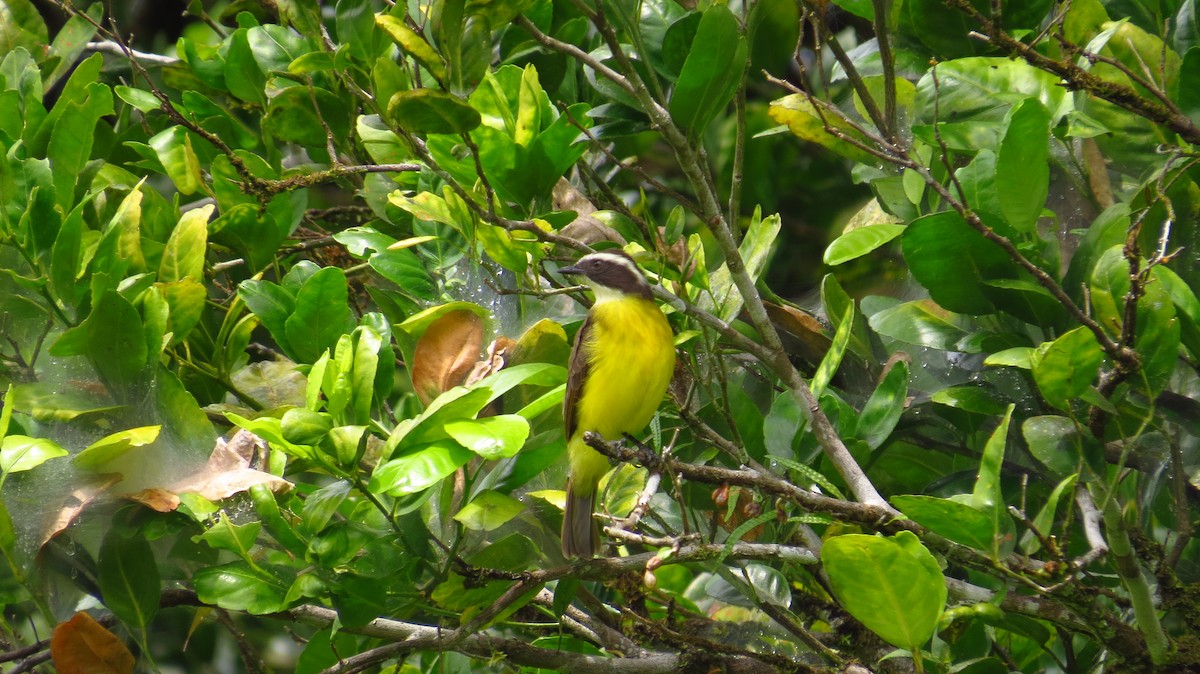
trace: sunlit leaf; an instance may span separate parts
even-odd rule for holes
[[[68,452],[53,441],[43,438],[35,438],[22,435],[7,435],[0,443],[0,471],[7,473],[21,472],[30,470],[51,459],[67,456]]]
[[[447,433],[465,447],[486,459],[492,460],[511,457],[521,450],[530,431],[529,422],[521,415],[499,415],[476,420],[468,420],[447,423],[445,429]]]
[[[469,529],[479,531],[491,531],[503,525],[521,512],[525,508],[521,502],[506,495],[492,490],[485,490],[476,496],[453,517]]]
[[[95,470],[100,468],[134,448],[149,445],[156,441],[162,425],[155,425],[124,430],[110,435],[91,444],[72,458],[72,463],[81,469],[90,470]]]
[[[904,531],[891,538],[862,535],[844,535],[827,540],[821,551],[821,559],[837,598],[852,615],[890,644],[916,652],[933,634],[946,603],[947,593],[946,584],[936,560],[912,533]]]

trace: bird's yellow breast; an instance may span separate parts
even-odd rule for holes
[[[577,433],[594,430],[611,441],[620,439],[622,435],[639,433],[648,423],[661,403],[674,369],[675,357],[672,334],[667,320],[653,301],[635,297],[623,297],[599,302],[591,310],[592,328],[583,347],[588,358],[589,370],[578,404]]]

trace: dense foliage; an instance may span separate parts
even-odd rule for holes
[[[690,0],[191,1],[179,39],[146,26],[134,42],[100,4],[56,7],[54,36],[30,0],[0,0],[0,387],[7,386],[0,423],[0,644],[5,671],[182,668],[187,671],[844,671],[1172,671],[1200,665],[1200,547],[1192,540],[1200,497],[1200,186],[1200,24],[1194,0],[833,0]],[[561,409],[566,359],[589,296],[556,272],[588,249],[622,245],[648,272],[675,332],[680,362],[668,397],[644,439],[593,445],[615,460],[600,497],[606,554],[594,560],[564,560],[557,550],[565,474]]]

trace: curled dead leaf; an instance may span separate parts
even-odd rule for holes
[[[132,674],[137,660],[120,639],[86,613],[78,612],[69,620],[56,626],[51,636],[50,651],[55,668],[61,674]]]
[[[576,219],[562,228],[558,234],[590,245],[601,242],[616,242],[623,246],[627,243],[623,236],[614,229],[592,215],[597,210],[587,197],[564,178],[560,178],[552,193],[552,202],[555,211],[575,211]]]
[[[89,504],[99,497],[108,493],[111,487],[123,480],[119,474],[107,473],[93,476],[86,479],[79,487],[67,494],[57,514],[47,527],[38,543],[39,549],[51,540],[56,535],[67,529],[70,525]]]
[[[181,502],[179,498],[176,494],[165,489],[157,488],[148,488],[135,493],[127,494],[125,498],[139,503],[159,512],[171,512],[177,509]]]
[[[179,494],[196,493],[211,501],[218,501],[247,490],[254,485],[263,484],[276,493],[286,492],[293,485],[282,478],[250,467],[258,453],[265,445],[262,440],[252,433],[243,429],[238,431],[230,441],[219,439],[205,466],[199,470],[166,487],[152,487],[124,496],[160,512],[171,512],[179,506]]]
[[[413,355],[411,371],[414,391],[423,404],[427,404],[443,392],[463,383],[478,361],[483,342],[483,321],[477,314],[466,310],[455,310],[446,313],[430,324],[417,343]]]
[[[831,339],[826,335],[825,328],[818,319],[801,309],[792,306],[763,302],[770,319],[780,332],[787,352],[809,364],[819,363],[831,346]]]
[[[258,484],[264,484],[277,494],[291,489],[291,483],[277,476],[250,467],[257,450],[266,444],[259,438],[245,429],[238,431],[230,441],[219,440],[205,467],[198,472],[184,478],[169,488],[172,493],[196,493],[212,501],[222,500]]]
[[[507,365],[511,351],[516,343],[510,338],[502,336],[494,340],[488,347],[485,357],[476,363],[464,383],[469,386],[502,369]]]

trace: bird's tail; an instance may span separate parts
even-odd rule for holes
[[[562,550],[565,557],[589,559],[595,556],[599,551],[599,529],[593,518],[594,504],[596,489],[594,484],[587,494],[581,494],[576,491],[573,478],[568,481],[562,530]]]

